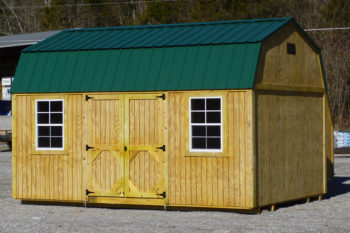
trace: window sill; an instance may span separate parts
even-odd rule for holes
[[[220,157],[225,158],[229,157],[229,154],[226,152],[185,152],[185,157]]]
[[[35,151],[30,154],[33,155],[62,155],[62,156],[70,154],[67,152],[69,151],[64,150],[60,151],[50,150],[35,150]]]

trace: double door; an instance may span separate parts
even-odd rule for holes
[[[164,144],[164,95],[149,94],[141,95],[126,95],[90,95],[85,97],[88,102],[88,143],[86,146],[89,161],[88,176],[88,188],[86,192],[88,196],[127,197],[150,198],[164,198],[164,152],[167,148]]]

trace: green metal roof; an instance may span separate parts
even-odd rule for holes
[[[185,46],[222,44],[243,43],[253,43],[260,42],[287,23],[293,20],[291,18],[279,18],[275,19],[251,20],[224,21],[201,23],[174,24],[120,27],[81,29],[71,29],[63,31],[54,36],[25,49],[24,52],[51,51],[66,51],[108,49],[148,48],[155,47],[164,47]]]
[[[256,70],[260,52],[261,42],[288,23],[294,21],[290,18],[253,20],[180,24],[106,28],[65,30],[24,50],[19,61],[11,93],[40,93],[73,92],[135,91],[189,90],[212,89],[248,89],[253,88]]]

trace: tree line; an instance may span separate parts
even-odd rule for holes
[[[292,17],[305,29],[318,28],[345,28],[350,26],[350,0],[345,0],[0,0],[0,35],[10,35],[19,33],[34,32],[72,28],[103,27],[127,25],[137,25],[209,21],[244,19],[259,18]],[[350,129],[350,66],[350,30],[340,30],[313,31],[307,32],[322,49],[325,70],[328,86],[328,92],[335,129]]]

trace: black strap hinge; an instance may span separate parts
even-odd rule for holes
[[[88,151],[90,149],[94,149],[94,147],[89,147],[91,146],[86,145],[86,151]]]
[[[161,99],[165,100],[166,96],[165,94],[161,94],[163,95],[157,96],[157,98],[161,98]]]
[[[93,99],[93,97],[91,97],[87,95],[86,96],[85,98],[87,102],[89,99]]]
[[[87,196],[92,193],[93,193],[95,192],[89,191],[87,188],[86,190],[86,194]]]
[[[166,146],[164,145],[160,147],[155,148],[157,149],[160,149],[164,151],[166,150]]]
[[[163,196],[161,197],[166,198],[166,192],[164,192],[160,194],[156,194],[159,196]]]

